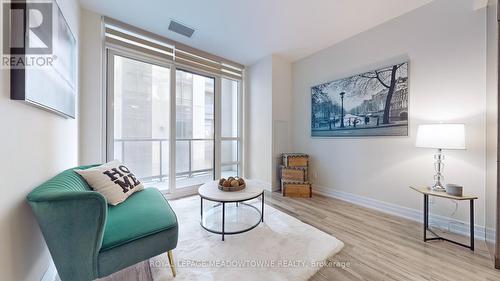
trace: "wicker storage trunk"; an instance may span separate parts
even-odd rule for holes
[[[312,196],[312,192],[311,185],[309,181],[308,171],[309,165],[309,157],[307,154],[297,153],[282,153],[281,180],[281,190],[283,196],[294,197],[306,197],[308,198]]]
[[[282,155],[283,165],[287,167],[308,167],[309,161],[309,157],[307,154],[295,153],[286,153]]]
[[[282,180],[281,183],[282,196],[297,197],[301,197],[308,198],[312,197],[312,191],[311,184],[308,182],[302,182],[288,181]]]
[[[281,166],[281,179],[285,180],[296,181],[304,182],[308,181],[308,168],[306,167],[291,167]]]

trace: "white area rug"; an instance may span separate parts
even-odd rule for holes
[[[235,280],[239,281],[254,280],[306,280],[316,273],[322,266],[326,260],[336,254],[343,248],[344,244],[336,238],[267,205],[264,211],[264,222],[249,232],[235,235],[227,235],[225,241],[221,241],[221,235],[211,233],[203,229],[199,224],[200,216],[200,199],[196,196],[170,202],[178,217],[180,227],[178,245],[174,252],[174,257],[177,269],[177,277],[173,279],[166,254],[158,256],[150,260],[151,273],[154,281],[178,280]]]

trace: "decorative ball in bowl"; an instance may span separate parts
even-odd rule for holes
[[[232,191],[238,191],[243,190],[246,186],[246,184],[243,178],[235,177],[229,177],[228,179],[222,178],[219,180],[218,187],[220,190],[225,191],[231,192]]]

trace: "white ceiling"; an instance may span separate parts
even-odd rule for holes
[[[122,21],[211,53],[248,65],[270,54],[277,54],[292,61],[297,60],[419,7],[434,0],[176,0],[150,0],[146,1],[134,0],[80,0],[81,5],[87,9]],[[170,19],[175,19],[197,30],[190,40],[167,30]]]

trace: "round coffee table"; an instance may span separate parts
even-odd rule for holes
[[[224,241],[225,235],[229,235],[238,234],[249,231],[257,226],[264,221],[264,190],[257,182],[246,180],[246,188],[240,191],[229,192],[218,190],[218,181],[209,182],[201,186],[198,191],[200,198],[201,219],[200,224],[204,229],[210,232],[222,235],[222,241]],[[255,205],[245,202],[255,199],[261,197],[261,207],[260,211]],[[203,203],[204,200],[212,201],[217,203],[204,212]],[[228,215],[231,229],[227,229],[227,225]]]

